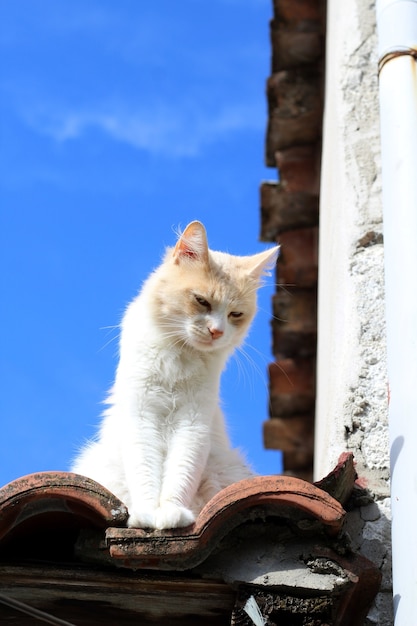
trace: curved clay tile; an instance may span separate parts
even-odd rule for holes
[[[297,478],[286,476],[260,476],[238,482],[224,489],[208,502],[193,525],[185,529],[177,529],[161,531],[148,531],[141,529],[109,528],[106,534],[111,556],[125,566],[164,569],[186,569],[194,567],[203,561],[224,536],[243,523],[258,518],[270,516],[291,518],[291,510],[298,521],[301,515],[308,519],[314,519],[321,523],[328,534],[335,537],[341,529],[345,513],[341,505],[327,493],[312,484]]]
[[[326,476],[313,484],[319,488],[325,491],[337,500],[343,505],[348,501],[353,491],[357,477],[355,466],[353,453],[349,452],[343,452],[339,457],[338,462],[334,469]]]
[[[41,472],[22,477],[6,485],[0,489],[0,541],[9,534],[22,525],[26,528],[31,525],[35,525],[37,519],[51,517],[61,514],[76,521],[79,525],[83,524],[100,528],[123,525],[126,521],[128,514],[125,505],[101,485],[90,479],[73,473],[65,472]]]

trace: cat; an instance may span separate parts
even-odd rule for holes
[[[153,529],[185,527],[193,523],[203,506],[224,487],[254,475],[237,450],[231,448],[218,398],[221,373],[229,356],[243,341],[256,311],[256,293],[263,275],[276,263],[278,246],[247,258],[209,250],[205,228],[202,223],[195,221],[188,225],[173,248],[168,248],[163,262],[148,278],[137,296],[128,307],[121,322],[120,353],[114,384],[110,392],[97,439],[83,447],[71,470],[92,478],[106,487],[125,503],[129,511],[128,526]]]

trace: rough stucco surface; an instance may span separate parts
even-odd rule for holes
[[[326,92],[320,216],[318,352],[318,388],[317,393],[315,470],[316,478],[322,477],[331,469],[341,452],[348,449],[354,453],[359,475],[373,495],[375,502],[350,513],[350,530],[354,538],[354,546],[380,567],[383,573],[383,583],[374,607],[368,617],[368,625],[391,626],[393,622],[390,544],[388,409],[388,387],[386,369],[384,288],[378,85],[377,78],[377,46],[374,4],[353,0],[346,3],[329,0],[327,24]]]
[[[358,354],[360,365],[349,382],[348,392],[343,411],[346,417],[345,432],[347,447],[354,450],[356,460],[365,468],[372,469],[387,470],[389,466],[388,449],[387,406],[387,388],[385,350],[385,312],[383,296],[384,291],[383,274],[383,247],[381,243],[371,247],[358,249],[353,256],[350,269],[355,292],[357,299],[356,304],[359,328],[358,339]]]

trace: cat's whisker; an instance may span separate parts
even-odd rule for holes
[[[256,373],[260,380],[264,389],[266,395],[268,395],[268,386],[265,374],[269,361],[265,354],[246,341],[243,345],[239,347],[235,354],[236,360],[240,365],[245,374],[248,375],[246,370],[243,366],[239,356],[243,357],[245,362],[251,367],[251,371]],[[265,369],[264,371],[259,364],[251,355],[248,351],[248,349],[256,353],[257,357],[261,359],[264,365]],[[252,376],[250,379],[251,384],[254,385],[253,378]]]
[[[238,353],[243,356],[246,362],[251,366],[252,370],[256,372],[266,389],[267,387],[265,377],[265,373],[256,361],[249,353],[245,348],[245,347],[253,350],[260,356],[264,357],[265,361],[265,365],[267,365],[267,360],[261,352],[253,347],[251,344],[246,343],[245,346],[240,346],[238,349]],[[250,381],[253,386],[253,380],[251,377]]]
[[[258,305],[258,312],[260,312],[270,317],[271,320],[279,321],[284,323],[288,321],[284,318],[281,318],[273,314],[273,312],[262,307],[259,307]]]
[[[237,351],[234,356],[235,362],[238,367],[239,374],[241,374],[246,387],[249,389],[250,395],[252,398],[254,395],[254,382],[249,370],[246,364],[252,367],[253,364],[250,361],[244,351],[239,350],[239,354]],[[245,358],[239,358],[243,356]]]
[[[119,332],[109,339],[99,348],[98,352],[102,351],[110,345],[114,341],[119,339],[120,335],[120,325],[111,325],[113,326],[109,326],[101,327],[100,330],[107,330],[106,336],[108,336],[109,335],[111,331],[113,331],[117,329]]]
[[[286,293],[291,296],[292,294],[290,290],[288,288],[292,287],[293,288],[297,287],[297,286],[294,282],[293,284],[289,283],[277,283],[276,288],[278,292],[278,290],[282,290]]]
[[[263,378],[263,374],[259,366],[256,362],[244,348],[246,347],[247,348],[251,350],[257,354],[257,356],[263,360],[265,366],[267,366],[269,360],[265,354],[254,346],[253,345],[246,342],[243,347],[242,345],[241,347],[243,352],[246,357],[252,361],[256,368],[258,372]]]

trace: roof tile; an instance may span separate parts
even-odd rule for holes
[[[106,533],[106,539],[109,546],[111,556],[127,567],[142,567],[160,569],[189,569],[202,562],[214,549],[224,537],[238,526],[258,518],[272,517],[301,519],[300,517],[316,520],[322,525],[329,536],[336,536],[341,529],[345,513],[340,503],[325,492],[312,484],[297,478],[288,476],[260,476],[238,482],[224,489],[211,499],[203,509],[195,523],[186,529],[179,529],[160,531],[148,531],[144,529],[109,528]]]

